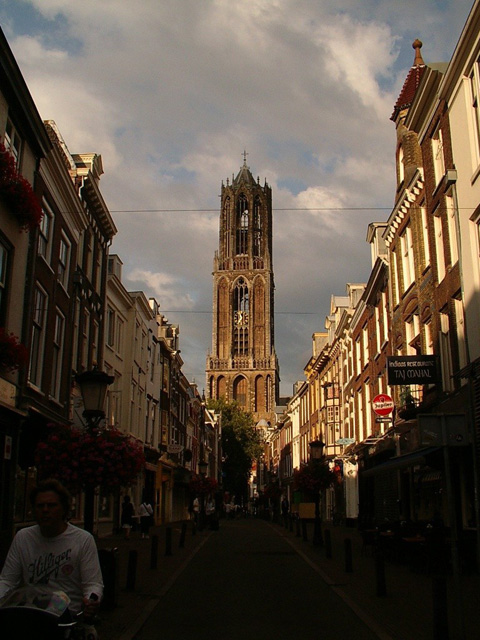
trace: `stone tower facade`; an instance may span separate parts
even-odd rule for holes
[[[272,204],[271,189],[266,182],[263,186],[253,178],[244,156],[244,163],[236,177],[222,185],[220,218],[219,249],[215,252],[213,272],[213,320],[211,353],[206,357],[207,396],[216,400],[222,397],[228,402],[236,400],[243,409],[252,413],[257,426],[265,427],[275,424],[275,405],[278,399],[279,379],[278,363],[274,345],[274,283],[272,253]]]

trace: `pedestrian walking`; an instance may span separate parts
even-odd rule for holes
[[[208,525],[210,529],[216,528],[216,509],[214,497],[210,495],[207,500],[205,507],[205,511]]]
[[[194,522],[196,525],[198,524],[200,508],[200,504],[199,500],[197,496],[195,496],[192,506],[193,518]]]
[[[126,495],[123,500],[122,506],[121,517],[121,526],[124,532],[124,536],[127,541],[130,537],[130,534],[134,524],[134,516],[135,510],[131,500],[130,496]]]
[[[152,523],[153,509],[152,505],[149,502],[145,501],[140,504],[138,511],[138,515],[140,519],[140,529],[142,538],[149,538],[149,530]]]

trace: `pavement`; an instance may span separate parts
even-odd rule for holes
[[[252,526],[267,527],[272,536],[281,536],[286,544],[290,546],[381,640],[465,640],[477,638],[480,619],[480,576],[475,572],[462,574],[457,584],[451,574],[445,577],[445,595],[431,570],[415,562],[398,562],[387,558],[382,566],[369,548],[365,548],[359,531],[354,528],[326,524],[324,531],[331,541],[330,547],[313,545],[313,525],[309,522],[304,529],[294,523],[285,527],[279,524],[252,518]],[[141,539],[139,533],[133,532],[129,541],[118,535],[99,538],[97,544],[99,549],[116,549],[116,588],[108,590],[115,595],[115,606],[102,608],[97,626],[100,640],[133,640],[160,600],[168,591],[196,554],[201,552],[211,536],[222,536],[228,545],[228,530],[239,523],[231,520],[220,520],[220,531],[194,531],[191,523],[176,523],[151,529],[150,539]],[[106,606],[109,599],[107,590]]]

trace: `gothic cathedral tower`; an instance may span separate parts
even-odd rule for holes
[[[255,181],[246,162],[246,153],[244,153],[244,163],[231,185],[222,183],[220,221],[219,248],[214,257],[212,351],[207,357],[207,393],[209,398],[218,399],[223,396],[227,402],[236,400],[243,409],[252,413],[256,424],[265,428],[275,424],[275,405],[278,399],[279,381],[278,364],[274,346],[274,283],[272,253],[272,206],[271,189],[266,182],[264,186]]]

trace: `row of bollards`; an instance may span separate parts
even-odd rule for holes
[[[448,607],[446,576],[437,574],[432,576],[432,580],[433,640],[449,640]],[[377,597],[383,597],[387,596],[387,586],[384,554],[381,550],[377,550],[374,555],[375,571],[375,592]],[[344,537],[344,569],[346,573],[352,573],[354,569],[352,546],[352,539],[349,537]],[[333,556],[331,530],[327,528],[323,532],[323,544],[326,559],[332,559]],[[303,537],[304,542],[308,542],[307,525],[305,519],[295,518],[296,537]],[[293,518],[290,525],[290,530],[293,531]]]
[[[131,549],[128,555],[126,583],[126,590],[131,591],[135,590],[138,561],[138,551]],[[154,570],[158,568],[159,545],[159,535],[153,535],[151,539],[150,554],[150,569]],[[173,556],[172,545],[172,527],[166,527],[165,532],[165,556]],[[184,548],[185,544],[187,529],[187,522],[182,522],[179,544],[179,548]],[[192,535],[196,535],[196,528],[195,523],[192,523]]]

